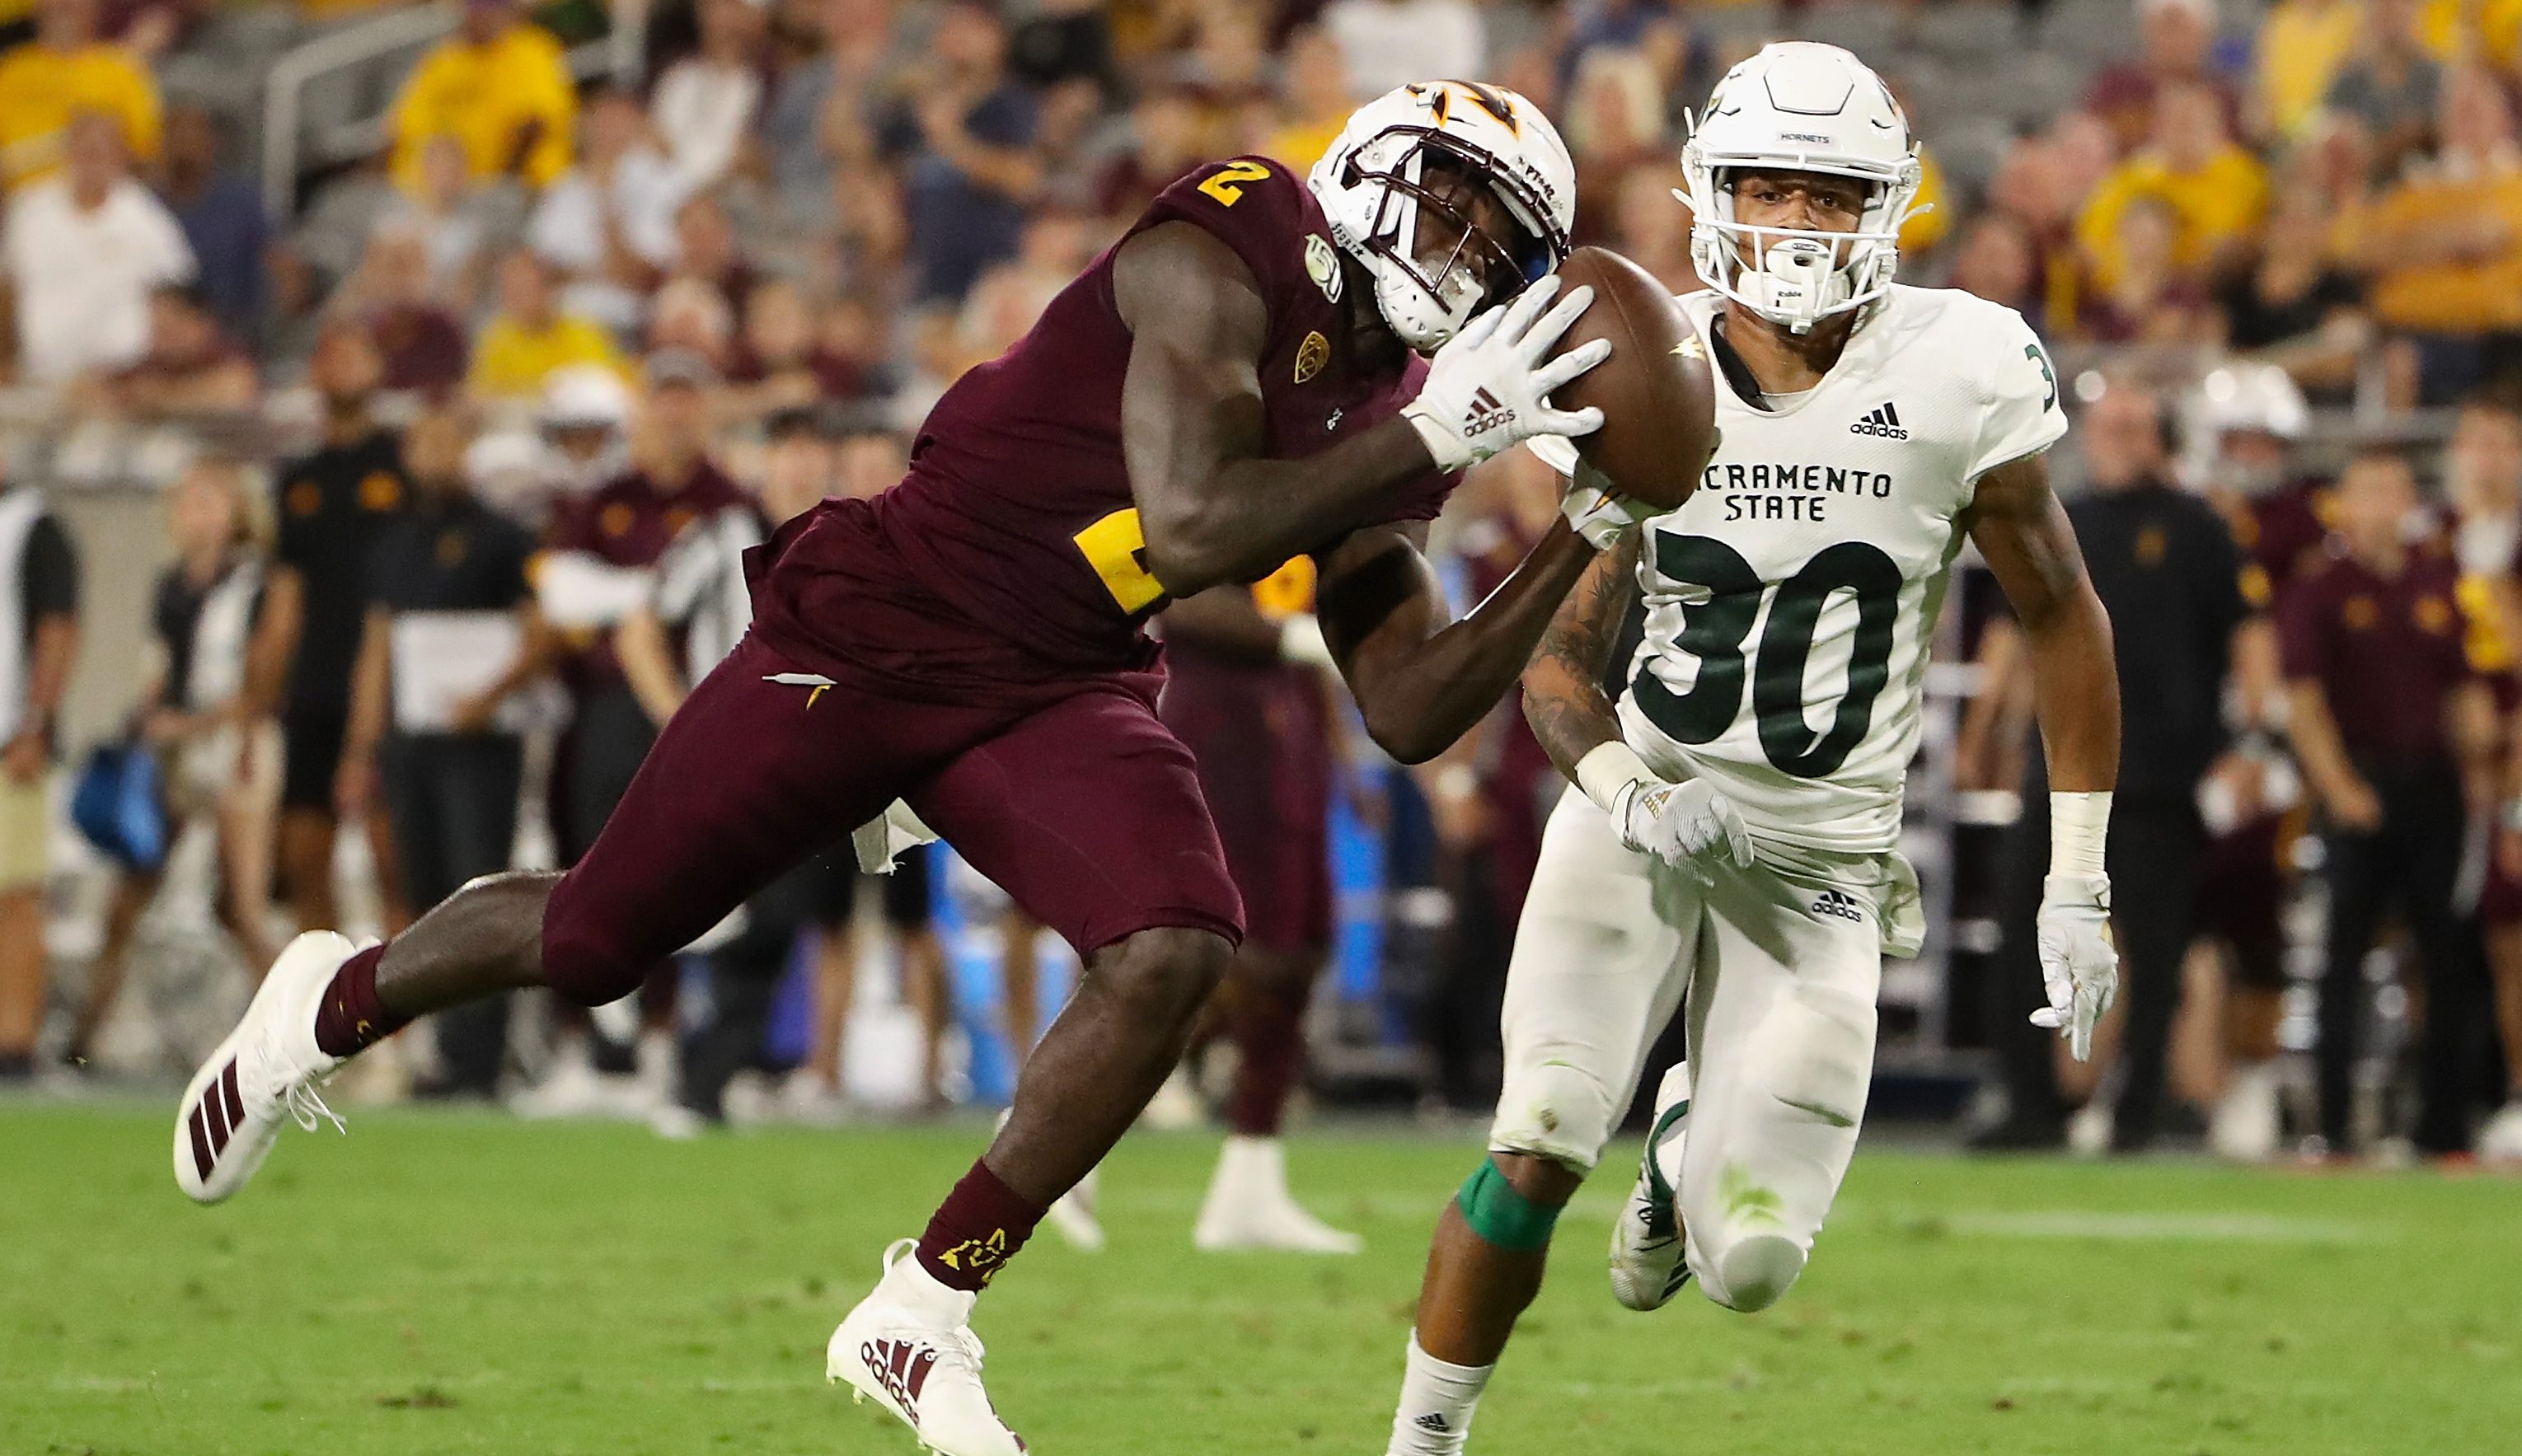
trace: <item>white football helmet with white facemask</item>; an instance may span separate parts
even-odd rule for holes
[[[1574,214],[1575,181],[1572,159],[1558,131],[1538,108],[1514,91],[1474,82],[1431,81],[1400,87],[1361,107],[1309,175],[1309,186],[1330,222],[1333,242],[1373,277],[1377,306],[1384,322],[1410,346],[1425,354],[1446,342],[1481,309],[1555,270],[1567,255]],[[1454,169],[1493,193],[1513,220],[1516,237],[1494,238],[1428,186],[1429,164]],[[1422,253],[1422,214],[1446,226],[1430,236],[1436,250]],[[1482,267],[1508,286],[1483,286]]]
[[[1697,271],[1709,288],[1799,335],[1832,315],[1866,307],[1887,295],[1896,270],[1898,227],[1911,214],[1921,173],[1904,114],[1879,75],[1843,48],[1809,41],[1771,43],[1733,68],[1714,88],[1681,154],[1688,191],[1675,194],[1693,209],[1692,252]],[[1819,173],[1855,179],[1868,186],[1867,199],[1854,232],[1753,226],[1736,221],[1731,174],[1744,170]]]
[[[2180,431],[2185,448],[2180,462],[2180,477],[2198,488],[2228,487],[2256,495],[2283,483],[2286,463],[2282,450],[2259,452],[2261,458],[2245,462],[2226,448],[2231,436],[2253,434],[2291,444],[2305,439],[2311,425],[2308,401],[2289,374],[2279,365],[2235,359],[2208,373],[2182,402]]]

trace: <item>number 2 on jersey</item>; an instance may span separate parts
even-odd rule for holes
[[[1240,184],[1265,180],[1271,174],[1268,166],[1252,161],[1230,161],[1199,184],[1198,191],[1216,200],[1224,206],[1232,206],[1242,199],[1243,189]]]
[[[1722,737],[1741,709],[1747,671],[1763,753],[1779,771],[1804,778],[1824,778],[1838,770],[1867,734],[1875,702],[1887,684],[1901,575],[1892,558],[1869,542],[1845,541],[1823,549],[1777,588],[1755,653],[1745,652],[1766,589],[1757,572],[1731,547],[1711,537],[1661,533],[1655,535],[1656,570],[1666,579],[1707,587],[1708,598],[1686,606],[1676,647],[1700,660],[1698,679],[1686,693],[1674,693],[1641,660],[1634,677],[1634,694],[1645,716],[1680,744],[1704,744]],[[1827,729],[1816,735],[1804,717],[1803,681],[1823,607],[1840,590],[1853,593],[1858,613],[1845,688]]]

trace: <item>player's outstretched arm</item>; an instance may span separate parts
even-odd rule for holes
[[[1223,583],[1255,579],[1287,559],[1336,540],[1371,514],[1393,509],[1433,465],[1427,448],[1410,424],[1396,417],[1300,461],[1267,459],[1267,431],[1258,366],[1267,341],[1268,308],[1250,270],[1229,247],[1195,225],[1168,222],[1126,243],[1112,268],[1116,305],[1134,337],[1122,402],[1124,454],[1144,535],[1147,569],[1178,600]]]
[[[1431,758],[1477,723],[1515,683],[1557,608],[1599,554],[1562,520],[1550,529],[1511,575],[1468,615],[1450,622],[1440,584],[1422,553],[1424,526],[1380,525],[1358,531],[1320,558],[1318,613],[1324,637],[1358,704],[1371,736],[1387,753],[1408,764]]]
[[[1225,582],[1255,580],[1297,553],[1319,553],[1363,523],[1390,519],[1430,471],[1463,469],[1534,434],[1583,434],[1601,426],[1600,410],[1559,411],[1546,396],[1609,356],[1610,342],[1599,339],[1554,356],[1552,349],[1593,299],[1589,287],[1559,294],[1555,276],[1476,318],[1433,356],[1421,394],[1401,415],[1302,460],[1269,458],[1265,404],[1256,367],[1268,343],[1269,310],[1248,268],[1222,241],[1191,223],[1153,226],[1123,245],[1112,271],[1116,306],[1134,338],[1121,402],[1124,455],[1144,532],[1146,569],[1177,599]]]
[[[1521,675],[1521,700],[1527,722],[1553,762],[1572,782],[1579,763],[1596,749],[1622,738],[1613,707],[1602,682],[1622,618],[1635,597],[1640,535],[1633,533],[1598,556],[1553,614]]]
[[[1674,865],[1705,872],[1700,861],[1718,856],[1746,866],[1754,860],[1748,827],[1732,800],[1705,781],[1676,782],[1658,775],[1625,743],[1603,680],[1622,623],[1636,593],[1642,534],[1630,531],[1601,553],[1557,611],[1521,676],[1522,700],[1527,721],[1555,764],[1609,815],[1622,843]]]
[[[2052,857],[2039,911],[2036,939],[2049,1005],[2032,1016],[2035,1024],[2062,1031],[2078,1061],[2089,1056],[2092,1027],[2117,994],[2117,956],[2108,933],[2110,894],[2105,863],[2108,818],[2120,749],[2120,699],[2110,622],[2086,573],[2071,523],[2050,487],[2045,458],[2035,454],[1998,466],[1980,478],[1966,520],[1971,534],[2015,611],[2032,665],[2035,709],[2046,752],[2051,793]]]
[[[1233,585],[1213,588],[1196,596],[1170,603],[1159,618],[1165,638],[1171,642],[1195,644],[1212,655],[1244,663],[1265,664],[1288,660],[1286,627],[1265,615],[1255,603],[1253,589]]]

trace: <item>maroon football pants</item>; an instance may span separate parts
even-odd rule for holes
[[[1037,920],[1062,933],[1082,956],[1145,928],[1185,926],[1240,940],[1241,909],[1189,752],[1160,722],[1147,699],[1121,678],[1078,678],[1018,706],[944,705],[907,700],[866,682],[771,682],[804,670],[750,637],[698,685],[668,724],[594,843],[552,891],[541,932],[545,979],[567,998],[593,1006],[633,992],[649,969],[677,952],[791,866],[841,842],[898,797]]]

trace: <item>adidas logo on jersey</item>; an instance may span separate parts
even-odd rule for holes
[[[1897,439],[1909,438],[1908,432],[1902,426],[1893,403],[1887,401],[1848,428],[1850,433]]]
[[[1810,907],[1810,913],[1835,917],[1859,923],[1865,918],[1861,903],[1846,893],[1834,888],[1823,890]]]
[[[1512,424],[1516,417],[1512,409],[1504,405],[1485,387],[1475,392],[1466,416],[1464,432],[1467,437],[1475,436]]]

